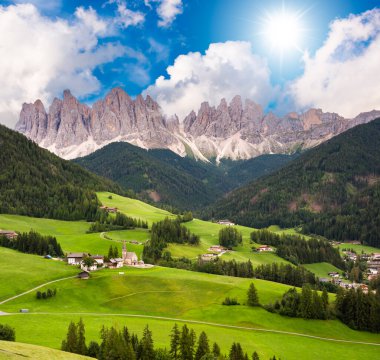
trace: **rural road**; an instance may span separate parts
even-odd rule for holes
[[[50,284],[65,280],[78,277],[75,275],[73,276],[67,277],[54,280],[40,285],[34,288],[17,295],[14,296],[10,298],[0,301],[0,305],[2,305],[5,303],[20,297],[24,295],[34,291],[40,288]]]
[[[53,312],[34,312],[32,313],[10,313],[4,315],[19,315],[23,316],[34,315],[46,315],[50,316],[59,315],[91,316],[115,316],[135,318],[150,319],[166,321],[170,321],[193,324],[213,326],[218,327],[230,329],[244,330],[280,334],[285,335],[296,336],[320,340],[325,341],[336,342],[360,345],[380,346],[380,343],[376,343],[355,341],[322,337],[318,336],[304,334],[300,333],[292,332],[270,329],[266,329],[250,327],[239,326],[224,324],[209,322],[176,318],[157,316],[130,314],[95,313],[71,312],[67,313]]]

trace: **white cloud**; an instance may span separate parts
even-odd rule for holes
[[[158,26],[162,27],[166,27],[170,26],[178,15],[182,14],[183,10],[183,4],[182,0],[144,0],[145,5],[151,9],[152,9],[152,3],[159,3],[156,10],[158,15],[160,19],[158,22]]]
[[[43,16],[32,4],[22,4],[5,7],[0,6],[0,46],[1,50],[0,65],[0,77],[2,86],[0,88],[0,122],[5,123],[9,126],[14,125],[23,102],[30,102],[40,98],[47,106],[54,96],[60,95],[63,89],[70,88],[75,95],[82,96],[96,92],[100,89],[101,85],[93,73],[94,69],[102,64],[110,62],[125,53],[125,48],[118,44],[104,41],[100,45],[98,40],[107,33],[107,23],[98,17],[93,9],[78,8],[72,21],[68,21],[58,18],[53,19]]]
[[[172,24],[172,23],[178,15],[182,13],[183,9],[183,7],[182,0],[161,0],[159,5],[157,9],[157,13],[161,20],[157,24],[162,27],[166,27]]]
[[[352,15],[344,19],[338,19],[331,23],[329,35],[323,46],[312,56],[305,54],[304,59],[305,68],[303,75],[291,85],[291,93],[297,105],[302,108],[313,106],[321,108],[325,111],[333,111],[345,116],[352,117],[363,111],[375,109],[380,109],[380,9],[374,9],[358,15]]]
[[[128,8],[125,1],[116,1],[117,5],[117,8],[119,15],[117,19],[117,23],[121,25],[122,27],[126,28],[130,26],[136,26],[142,24],[145,20],[145,16],[142,12],[138,11],[134,11]]]
[[[270,84],[270,72],[266,62],[258,56],[252,53],[251,44],[247,42],[235,41],[211,44],[204,54],[197,52],[177,57],[173,65],[167,68],[168,78],[161,76],[144,92],[156,98],[167,115],[177,114],[182,120],[192,110],[197,110],[203,101],[209,101],[211,105],[217,105],[223,97],[229,101],[236,95],[240,95],[244,98],[250,98],[264,106],[276,96],[276,89]]]

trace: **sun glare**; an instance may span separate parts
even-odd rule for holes
[[[266,43],[270,46],[272,50],[279,51],[282,53],[294,49],[301,51],[300,47],[301,47],[302,36],[304,31],[301,22],[301,16],[297,12],[293,13],[283,10],[280,12],[267,15],[267,16],[264,22],[263,31]]]

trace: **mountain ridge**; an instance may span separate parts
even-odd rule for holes
[[[357,126],[312,149],[306,151],[298,158],[274,173],[252,182],[232,192],[212,206],[210,213],[217,218],[227,217],[240,224],[255,227],[266,227],[272,225],[287,227],[302,226],[304,232],[321,235],[333,240],[359,240],[370,245],[380,247],[379,237],[380,225],[380,118],[369,123]]]
[[[223,98],[218,106],[210,106],[208,102],[203,102],[198,112],[193,111],[180,122],[177,116],[166,117],[158,104],[148,94],[145,99],[139,94],[134,101],[122,88],[114,88],[104,98],[97,101],[90,107],[79,102],[68,90],[64,90],[63,99],[55,98],[47,111],[40,100],[32,104],[23,104],[16,130],[22,133],[43,147],[66,159],[70,159],[87,155],[112,142],[124,141],[146,149],[166,148],[182,156],[188,155],[206,162],[212,157],[219,161],[226,158],[234,160],[251,158],[264,154],[289,154],[300,148],[305,149],[313,147],[359,124],[369,122],[380,115],[380,111],[363,112],[353,119],[346,119],[334,113],[324,113],[319,109],[310,109],[303,114],[290,113],[281,118],[271,113],[264,114],[262,107],[247,98],[244,102],[240,96],[235,96],[229,104]]]

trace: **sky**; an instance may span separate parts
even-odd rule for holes
[[[317,0],[64,0],[0,0],[0,123],[14,128],[22,103],[41,99],[47,110],[54,97],[62,97],[63,89],[68,89],[82,101],[90,105],[118,85],[134,98],[137,94],[150,95],[158,101],[164,113],[169,116],[177,114],[181,121],[192,110],[197,111],[204,100],[215,106],[225,97],[228,102],[236,95],[248,98],[279,115],[292,111],[302,112],[311,107],[321,108],[325,111],[336,112],[346,117],[353,117],[362,112],[380,108],[380,1]]]

